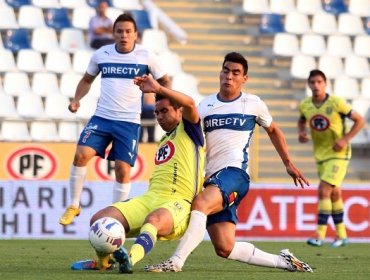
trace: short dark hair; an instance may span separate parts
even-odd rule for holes
[[[155,97],[155,101],[157,102],[161,100],[168,99],[170,103],[170,105],[176,109],[176,110],[180,108],[181,106],[178,105],[178,103],[171,99],[162,95],[158,94],[156,94]]]
[[[309,82],[311,78],[315,77],[316,76],[320,76],[324,79],[325,83],[327,79],[325,74],[320,70],[316,69],[312,70],[311,70],[309,74],[309,76],[307,80]]]
[[[226,53],[222,66],[224,66],[226,62],[232,62],[241,64],[243,66],[244,74],[245,76],[248,72],[248,62],[242,54],[235,52],[231,52],[227,54]]]
[[[120,22],[132,22],[134,26],[134,30],[137,31],[137,27],[136,22],[132,15],[129,13],[126,12],[118,16],[113,25],[113,30],[114,32],[117,23]]]

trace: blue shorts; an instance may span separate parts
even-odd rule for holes
[[[223,198],[223,210],[217,213],[208,216],[207,221],[207,226],[216,223],[229,221],[235,224],[237,223],[237,215],[236,211],[238,206],[240,202],[246,195],[248,193],[250,180],[249,175],[245,171],[238,168],[232,167],[229,167],[222,169],[211,176],[205,181],[204,186],[213,185],[217,186],[220,190],[222,194]]]
[[[79,138],[78,145],[91,147],[95,150],[98,156],[105,158],[105,151],[109,144],[112,143],[112,147],[107,158],[109,160],[120,160],[128,163],[133,167],[136,160],[138,148],[138,140],[141,128],[139,124],[123,121],[109,120],[97,116],[93,116],[86,125]]]

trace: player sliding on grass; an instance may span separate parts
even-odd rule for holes
[[[97,212],[91,219],[91,224],[103,217],[112,217],[118,220],[124,227],[128,237],[138,236],[130,251],[130,259],[124,247],[114,253],[115,259],[123,265],[119,267],[122,272],[132,272],[132,266],[144,257],[154,246],[157,239],[168,240],[179,239],[184,233],[188,225],[191,208],[191,202],[201,189],[203,181],[205,160],[204,140],[199,117],[194,100],[188,96],[168,89],[162,86],[150,76],[145,75],[141,78],[135,78],[135,82],[143,92],[156,92],[155,116],[159,124],[166,133],[160,141],[155,159],[155,169],[150,179],[148,191],[143,195],[124,202],[118,202]],[[98,254],[98,262],[91,260],[77,262],[72,265],[72,269],[82,270],[87,269],[108,269],[111,265],[111,256]]]
[[[257,96],[242,92],[243,85],[247,80],[248,63],[241,54],[233,52],[226,55],[222,67],[219,78],[220,82],[219,92],[204,99],[198,106],[198,110],[203,123],[203,127],[206,137],[206,180],[204,184],[205,189],[193,200],[190,222],[188,228],[171,258],[157,265],[146,266],[147,271],[155,272],[180,271],[189,255],[202,241],[207,229],[217,255],[221,257],[254,265],[284,269],[292,271],[303,271],[312,272],[310,266],[296,258],[288,249],[282,250],[279,255],[270,254],[257,248],[252,243],[235,241],[235,235],[237,219],[237,208],[241,200],[247,195],[250,179],[247,172],[248,160],[248,149],[255,125],[263,126],[286,168],[287,173],[292,177],[295,184],[303,187],[309,184],[301,172],[294,165],[288,153],[286,142],[283,133],[273,121],[265,103]],[[121,271],[130,271],[130,262],[121,265]]]

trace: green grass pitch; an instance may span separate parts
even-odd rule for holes
[[[259,267],[248,265],[234,261],[230,261],[217,257],[210,242],[204,242],[192,253],[181,273],[147,273],[143,271],[144,265],[155,263],[168,257],[175,249],[177,242],[158,242],[152,252],[134,267],[134,275],[120,274],[116,271],[70,271],[70,263],[82,259],[92,258],[95,254],[87,241],[53,240],[0,240],[0,279],[8,280],[17,279],[64,279],[62,280],[85,279],[91,280],[98,279],[189,279],[195,280],[200,279],[233,279],[266,280],[306,279],[325,280],[331,279],[342,280],[370,279],[370,244],[350,244],[349,246],[335,249],[331,248],[327,245],[321,248],[310,247],[303,242],[253,242],[257,247],[268,252],[277,253],[284,248],[288,248],[297,256],[311,265],[315,273],[307,273],[289,272],[277,269]],[[127,247],[133,244],[131,240],[126,243]]]

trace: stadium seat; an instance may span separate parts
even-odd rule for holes
[[[73,9],[81,7],[87,7],[87,5],[86,0],[59,0],[60,2],[60,6],[64,8],[71,9]]]
[[[370,105],[370,99],[368,99],[361,97],[357,97],[359,98],[355,98],[352,102],[352,108],[357,112],[363,116],[365,116],[368,111],[369,111]]]
[[[129,10],[136,10],[143,9],[143,7],[140,2],[139,0],[121,1],[123,0],[112,0],[113,7],[124,10],[124,11]]]
[[[183,72],[182,72],[175,75],[172,80],[172,89],[177,90],[185,93],[193,98],[196,104],[198,104],[204,97],[199,93],[198,86],[198,80],[193,75]]]
[[[256,14],[261,14],[268,13],[269,11],[269,5],[268,0],[261,0],[257,1],[253,0],[243,0],[242,9],[245,13]]]
[[[88,95],[89,95],[96,98],[97,100],[100,96],[101,92],[101,75],[97,75],[89,91]]]
[[[28,30],[24,29],[10,29],[5,32],[4,38],[4,42],[3,43],[5,48],[10,50],[13,52],[17,52],[22,49],[29,49],[31,48]]]
[[[16,69],[16,65],[13,53],[9,50],[0,48],[0,73],[10,72],[11,71],[15,71]]]
[[[31,140],[27,125],[27,123],[23,121],[3,121],[2,124],[1,128],[2,140],[5,141],[27,141],[27,142]]]
[[[335,34],[337,35],[330,35],[327,40],[327,54],[333,56],[345,57],[351,54],[352,52],[352,45],[350,37],[345,35]]]
[[[3,82],[4,92],[10,95],[17,96],[18,96],[31,93],[31,88],[28,76],[25,72],[6,72],[4,76]]]
[[[167,73],[170,77],[173,77],[179,73],[183,72],[181,60],[178,54],[169,50],[167,51],[161,52],[158,56],[164,69],[166,69]]]
[[[369,58],[370,58],[370,36],[366,35],[359,35],[354,38],[354,54],[358,55],[359,56],[363,56]]]
[[[370,70],[369,63],[367,58],[354,55],[350,55],[345,58],[344,68],[345,70],[345,74],[350,77],[357,78],[364,78],[370,75]]]
[[[346,99],[351,100],[358,97],[360,93],[359,89],[359,85],[356,79],[346,76],[342,76],[337,78],[334,80],[334,95],[339,96],[340,96]]]
[[[296,7],[297,11],[301,13],[309,15],[313,15],[322,11],[323,11],[322,5],[322,1],[320,0],[297,0]]]
[[[59,123],[58,132],[59,137],[60,141],[71,142],[77,142],[77,141],[82,130],[83,129],[78,123],[74,122],[68,122],[64,121]]]
[[[43,118],[45,117],[43,103],[41,98],[42,97],[31,92],[29,93],[18,96],[17,105],[17,111],[19,116],[28,119]]]
[[[109,19],[113,22],[115,21],[117,17],[123,13],[123,11],[117,8],[112,7],[108,7],[106,11],[106,14]]]
[[[300,50],[302,54],[306,55],[315,56],[319,56],[323,55],[326,51],[326,45],[325,40],[323,36],[318,34],[303,34],[301,38],[301,45]]]
[[[38,51],[42,53],[46,53],[52,50],[60,48],[59,47],[59,45],[56,32],[55,29],[48,27],[43,27],[39,28],[35,28],[33,31],[31,41],[31,45],[33,49]]]
[[[301,13],[295,12],[293,12],[286,15],[285,20],[284,28],[286,32],[292,33],[295,34],[304,34],[310,32],[310,25],[309,20],[307,15]]]
[[[31,1],[29,0],[5,0],[6,3],[13,8],[19,8],[25,5],[30,5],[31,3]]]
[[[50,51],[46,54],[45,63],[45,67],[47,71],[49,71],[54,72],[59,74],[70,71],[72,68],[71,59],[68,53],[63,51],[59,49],[55,49]]]
[[[75,72],[70,71],[72,72],[67,72],[62,74],[60,81],[60,93],[68,97],[74,97],[76,89],[77,86],[83,75]],[[97,82],[95,80],[93,84]]]
[[[312,31],[319,34],[328,35],[335,34],[337,31],[337,23],[336,19],[334,15],[326,12],[321,12],[314,14],[312,17]]]
[[[261,21],[259,26],[259,30],[261,34],[273,34],[281,32],[284,32],[284,26],[282,22],[282,18],[280,14],[263,14],[261,17]]]
[[[37,72],[45,70],[44,69],[43,59],[42,58],[41,53],[35,50],[31,49],[23,49],[18,52],[17,59],[17,66],[18,70],[26,72],[32,72],[30,73]]]
[[[352,14],[346,13],[344,13],[339,15],[338,20],[338,31],[343,34],[351,36],[363,34],[365,33],[362,21],[360,17]]]
[[[294,0],[285,0],[283,4],[281,0],[270,0],[270,2],[269,9],[271,13],[280,14],[287,14],[295,10],[295,5]]]
[[[50,8],[58,8],[59,6],[59,0],[32,0],[32,5],[45,9]]]
[[[94,96],[90,94],[87,94],[80,102],[80,106],[77,112],[76,113],[76,117],[79,119],[83,120],[87,120],[91,118],[95,111],[97,103],[97,98]]]
[[[349,13],[362,17],[369,17],[370,15],[370,1],[368,0],[349,0],[348,9]]]
[[[51,94],[54,94],[59,93],[58,79],[56,74],[55,73],[47,72],[36,72],[32,77],[32,92],[43,97],[45,97]]]
[[[154,52],[158,54],[162,52],[168,51],[168,43],[166,34],[163,30],[157,29],[145,29],[142,35],[141,44],[145,46]]]
[[[298,55],[293,56],[290,69],[290,73],[293,78],[300,79],[304,79],[306,80],[311,70],[316,69],[316,63],[314,57],[301,54],[296,54]]]
[[[333,79],[338,77],[344,74],[344,68],[343,63],[341,58],[337,56],[336,56],[323,55],[319,57],[318,66],[319,69],[324,72],[328,79]]]
[[[283,33],[278,33],[274,36],[273,47],[273,53],[278,56],[286,56],[291,57],[295,55],[299,52],[299,44],[297,36],[295,34]]]
[[[72,12],[72,26],[83,30],[88,30],[89,24],[90,19],[96,14],[95,9],[89,6],[81,6],[83,7],[78,7],[73,9]]]
[[[15,14],[14,9],[8,6],[0,6],[0,19],[1,17],[0,24],[0,30],[3,29],[13,29],[18,28],[18,24],[16,19],[16,15]]]
[[[366,18],[365,23],[365,30],[368,35],[370,35],[370,16]]]
[[[86,0],[87,4],[92,7],[95,8],[98,6],[101,0]],[[107,2],[109,6],[112,6],[112,1],[110,0],[105,1]]]
[[[17,113],[13,96],[5,94],[0,92],[0,102],[1,106],[0,111],[0,119],[7,119],[12,118],[10,119],[16,118],[18,117],[18,113]]]
[[[42,9],[40,7],[29,5],[25,6],[21,6],[19,10],[18,17],[18,24],[20,28],[35,29],[33,28],[44,27],[45,25],[45,21]]]
[[[73,71],[77,72],[82,74],[86,72],[87,67],[93,53],[93,51],[86,49],[82,50],[76,50],[76,51],[73,56]]]
[[[55,142],[59,141],[59,137],[56,123],[51,121],[33,121],[30,126],[30,136],[32,140],[32,141],[49,142]]]
[[[370,100],[370,77],[366,77],[361,80],[361,97],[366,98]]]
[[[129,11],[135,20],[137,25],[138,31],[142,33],[144,30],[153,28],[151,23],[149,15],[147,11],[143,9],[139,10],[131,10]]]
[[[48,8],[45,13],[46,21],[46,25],[57,30],[60,30],[64,28],[68,28],[71,27],[71,23],[68,14],[68,10],[64,8]]]
[[[82,30],[74,28],[62,28],[60,34],[60,48],[61,50],[69,53],[73,53],[79,50],[81,50],[86,49],[87,45],[86,46],[84,35]]]
[[[76,116],[68,110],[68,107],[70,103],[68,97],[59,93],[53,93],[55,94],[50,94],[46,96],[45,101],[45,114],[48,119],[59,120],[67,120],[76,119]]]
[[[327,0],[323,1],[323,9],[327,12],[331,13],[335,15],[338,15],[342,13],[346,13],[348,10],[348,8],[344,0]]]

